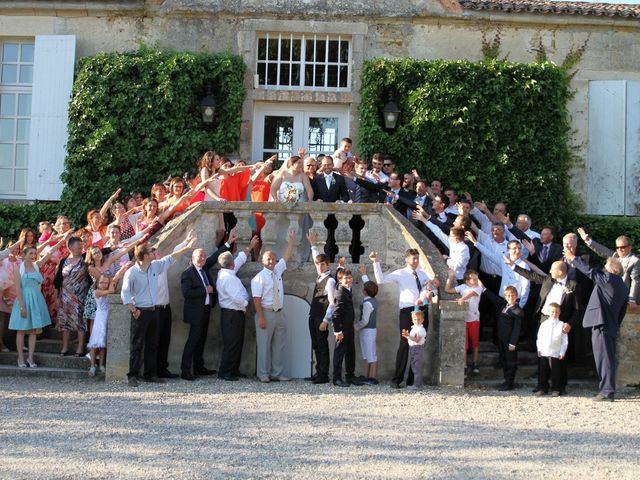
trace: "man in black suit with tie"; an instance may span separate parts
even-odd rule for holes
[[[623,269],[619,260],[612,257],[608,259],[603,270],[597,270],[591,267],[579,258],[571,251],[565,250],[564,255],[571,265],[592,280],[594,285],[583,319],[583,328],[592,328],[592,344],[596,368],[600,381],[599,392],[595,398],[596,401],[613,401],[616,387],[615,380],[616,366],[615,357],[616,341],[621,323],[626,312],[628,296],[628,289],[622,279]]]
[[[217,263],[220,254],[230,249],[230,245],[236,240],[236,234],[232,231],[229,236],[229,240],[208,258],[203,249],[196,249],[192,255],[192,265],[181,274],[181,289],[184,297],[183,320],[190,325],[188,337],[184,347],[181,365],[181,379],[193,381],[197,375],[214,375],[217,371],[208,369],[204,365],[203,353],[208,331],[211,310],[215,305],[217,298],[214,288],[215,284],[208,270]]]
[[[339,200],[345,203],[349,201],[349,193],[344,178],[340,175],[333,172],[333,159],[330,155],[322,158],[321,167],[321,171],[318,172],[311,183],[314,193],[314,201],[320,201],[333,203]],[[337,218],[333,215],[329,215],[324,223],[328,231],[327,241],[324,250],[332,263],[338,250],[335,244],[335,231],[337,227]]]

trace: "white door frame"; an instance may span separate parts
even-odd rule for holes
[[[307,136],[309,117],[338,117],[338,135],[336,140],[338,144],[341,138],[349,136],[349,105],[333,105],[305,103],[298,104],[294,103],[275,103],[258,102],[254,103],[252,138],[252,161],[262,160],[264,127],[264,118],[269,115],[292,116],[294,120],[293,155],[301,145],[308,150],[308,134]],[[322,153],[333,154],[332,150]]]

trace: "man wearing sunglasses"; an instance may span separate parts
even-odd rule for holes
[[[638,295],[640,294],[640,258],[635,255],[632,251],[632,246],[629,238],[623,235],[616,238],[614,251],[590,238],[589,234],[581,226],[578,230],[578,232],[583,240],[589,248],[599,255],[605,258],[614,257],[619,259],[623,269],[623,281],[629,290],[628,309],[634,311],[637,306]]]

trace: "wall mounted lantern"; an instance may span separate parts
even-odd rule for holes
[[[210,125],[213,121],[217,104],[215,99],[212,94],[211,86],[207,86],[207,95],[201,100],[199,104],[199,108],[201,112],[203,122]]]
[[[391,99],[384,105],[383,111],[382,109],[385,124],[385,128],[389,130],[395,130],[399,116],[400,110],[396,102]]]

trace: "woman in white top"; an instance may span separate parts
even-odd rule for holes
[[[286,168],[280,170],[272,183],[271,190],[272,198],[276,199],[281,202],[294,203],[305,201],[305,193],[306,195],[306,201],[312,201],[314,193],[308,177],[304,172],[304,164],[301,156],[290,156],[286,163]]]

